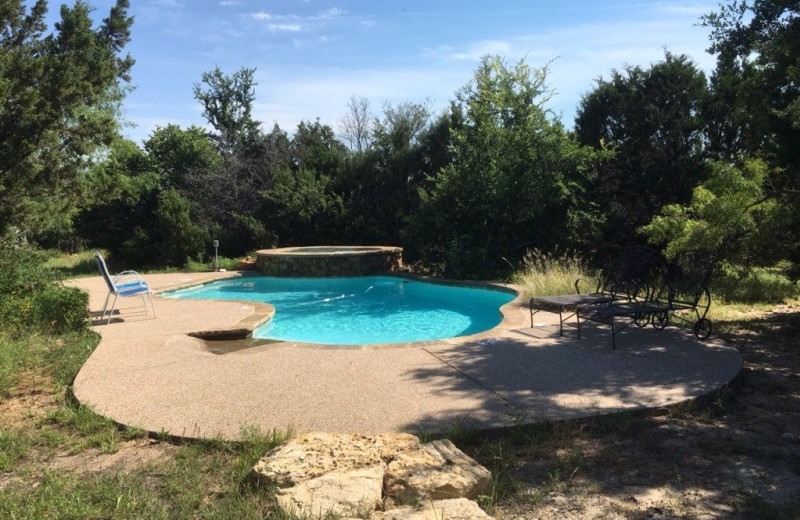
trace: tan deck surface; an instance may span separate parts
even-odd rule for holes
[[[141,298],[120,299],[121,311],[109,325],[94,325],[102,340],[74,380],[74,396],[97,412],[122,424],[180,436],[236,438],[244,426],[255,426],[264,430],[292,428],[295,433],[317,430],[366,433],[401,431],[416,433],[445,431],[456,422],[487,429],[519,423],[582,417],[619,411],[660,407],[709,393],[728,383],[742,369],[739,352],[717,340],[699,342],[690,333],[670,327],[661,332],[632,326],[617,336],[617,349],[612,351],[608,327],[586,324],[582,340],[571,327],[559,338],[557,325],[530,328],[528,311],[519,300],[504,307],[505,320],[497,329],[474,336],[441,341],[384,346],[340,347],[283,342],[257,345],[229,342],[208,343],[186,334],[202,330],[232,328],[252,320],[257,307],[244,302],[169,299],[155,296],[158,319],[150,319],[131,306],[141,304]],[[145,277],[156,291],[233,273],[154,274]],[[72,282],[90,293],[90,309],[98,315],[107,291],[100,276]],[[557,316],[539,312],[535,321],[557,324]]]

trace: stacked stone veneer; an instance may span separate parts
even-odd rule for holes
[[[268,276],[305,277],[335,277],[360,276],[397,270],[402,267],[402,247],[341,247],[342,251],[336,251],[334,246],[324,248],[332,250],[320,253],[318,248],[310,248],[307,252],[300,248],[293,248],[262,250],[257,252],[256,263],[257,270]]]

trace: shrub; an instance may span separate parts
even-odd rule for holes
[[[48,328],[58,333],[77,331],[84,328],[89,317],[88,310],[88,294],[75,287],[68,287],[55,283],[50,283],[34,298],[32,317],[41,328]]]
[[[78,289],[63,286],[58,279],[57,272],[45,266],[46,254],[27,246],[13,246],[0,242],[0,321],[6,331],[28,328],[46,331],[64,332],[81,330],[86,327],[88,316],[88,296]]]

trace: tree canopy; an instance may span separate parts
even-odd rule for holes
[[[85,188],[82,175],[96,152],[112,142],[119,128],[117,110],[124,93],[123,84],[128,81],[133,58],[121,52],[130,39],[131,18],[127,14],[128,0],[118,0],[99,27],[93,29],[89,3],[77,1],[73,7],[63,6],[53,32],[46,35],[47,1],[39,0],[27,11],[24,0],[6,0],[0,8],[0,197],[3,201],[0,211],[0,236],[11,226],[25,232],[39,232],[68,227],[75,208],[81,205],[81,194]]]
[[[406,236],[426,243],[424,254],[429,263],[440,264],[443,270],[456,277],[494,277],[508,269],[503,259],[517,259],[528,248],[550,249],[561,243],[574,241],[581,231],[589,228],[579,200],[585,185],[586,168],[594,154],[590,148],[580,146],[545,107],[550,95],[546,82],[547,68],[532,69],[523,60],[511,67],[497,56],[483,58],[472,81],[459,92],[457,105],[464,119],[452,132],[452,161],[441,170]]]
[[[584,96],[578,110],[574,129],[580,142],[600,149],[607,148],[613,152],[614,156],[603,163],[596,185],[597,201],[602,211],[607,215],[606,238],[630,243],[636,241],[638,228],[646,224],[664,205],[688,202],[694,187],[707,176],[703,110],[708,94],[705,76],[687,56],[676,56],[666,51],[664,59],[646,69],[638,66],[612,71],[610,80],[598,79],[594,89]]]

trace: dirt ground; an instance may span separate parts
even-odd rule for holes
[[[753,316],[749,320],[725,325],[720,335],[741,351],[745,365],[740,378],[727,389],[708,399],[642,415],[628,415],[512,433],[491,441],[495,454],[477,449],[473,454],[489,468],[497,458],[495,471],[505,471],[503,490],[489,510],[499,520],[524,519],[800,519],[800,308],[787,306]],[[175,456],[175,445],[146,437],[120,442],[113,454],[92,448],[76,453],[42,454],[40,468],[85,473],[126,471]],[[24,373],[11,397],[0,401],[0,424],[21,426],[54,410],[64,395],[51,395],[41,390],[46,384]],[[22,476],[4,472],[0,477],[0,489]]]

